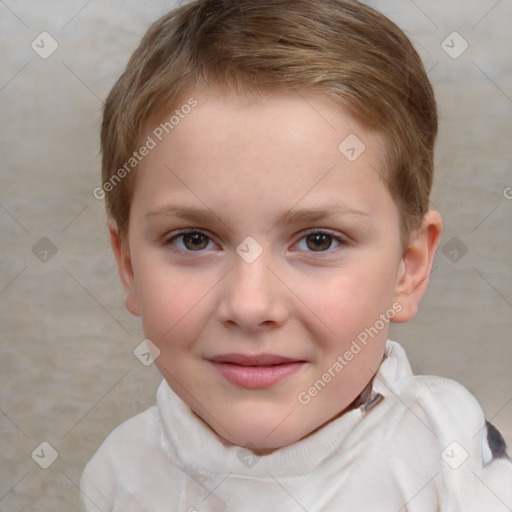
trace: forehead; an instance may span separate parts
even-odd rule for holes
[[[343,206],[363,210],[360,196],[364,194],[369,205],[377,200],[377,196],[387,193],[382,177],[384,170],[384,150],[382,140],[359,123],[342,107],[326,96],[309,93],[238,94],[219,88],[210,87],[202,90],[192,90],[189,96],[198,104],[192,109],[184,109],[172,130],[168,122],[171,116],[165,116],[163,120],[150,126],[144,135],[154,138],[157,145],[144,160],[137,178],[135,199],[142,197],[153,205],[163,204],[171,196],[185,196],[197,203],[209,196],[221,209],[229,206],[225,201],[257,205],[273,196],[276,204],[288,208],[299,202],[305,207],[308,201],[324,200],[333,203],[343,198]],[[164,133],[161,140],[156,140],[155,133],[159,134],[166,125],[169,133]]]
[[[273,158],[283,157],[293,161],[295,155],[301,158],[326,154],[338,155],[340,142],[351,135],[359,152],[362,143],[373,156],[379,157],[383,146],[380,136],[355,120],[348,110],[324,94],[317,92],[286,92],[276,91],[259,94],[251,91],[236,93],[230,89],[217,86],[210,86],[203,89],[192,90],[189,95],[198,105],[180,119],[179,125],[172,128],[168,138],[171,145],[174,139],[183,153],[191,149],[195,156],[199,158],[202,154],[215,155],[222,153],[222,158],[241,159],[247,156],[256,157],[269,155]],[[254,144],[246,144],[240,149],[240,142],[247,143],[247,132],[254,138]],[[187,99],[177,103],[176,114],[180,111]],[[231,147],[236,151],[224,152]],[[165,115],[164,124],[169,117]],[[203,140],[198,144],[199,136]]]

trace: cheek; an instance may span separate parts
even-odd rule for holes
[[[332,275],[319,286],[319,282],[305,286],[304,292],[312,303],[316,305],[319,310],[324,312],[334,319],[340,321],[339,315],[343,312],[365,316],[372,312],[372,306],[378,308],[383,306],[385,310],[389,305],[389,300],[393,296],[394,286],[393,273],[370,268],[366,269],[355,268],[343,270],[335,275]]]
[[[174,269],[170,265],[157,261],[141,261],[135,269],[135,285],[140,308],[142,322],[145,334],[156,344],[160,346],[186,337],[186,333],[199,327],[198,317],[208,301],[203,300],[206,292],[212,286],[208,284],[210,279]]]
[[[324,330],[327,335],[324,339],[326,343],[336,345],[336,349],[342,349],[344,344],[348,344],[364,330],[374,325],[377,319],[391,307],[394,289],[394,278],[391,264],[387,265],[383,262],[382,266],[372,265],[348,265],[337,272],[333,272],[324,279],[315,278],[305,281],[298,295],[314,314],[312,318],[316,329]]]

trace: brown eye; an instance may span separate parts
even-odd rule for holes
[[[207,248],[211,240],[208,236],[198,231],[190,231],[188,232],[182,232],[175,235],[166,242],[166,245],[171,245],[180,251],[185,252],[198,252]]]
[[[192,250],[197,250],[204,249],[208,244],[208,238],[204,235],[200,233],[195,233],[191,234],[187,234],[183,235],[183,242],[186,248]]]
[[[315,233],[306,237],[307,245],[308,248],[313,251],[323,251],[329,249],[331,246],[333,239],[332,235],[325,233]]]
[[[295,244],[296,250],[302,251],[306,253],[317,253],[318,256],[327,255],[333,252],[341,246],[347,245],[348,243],[343,237],[332,234],[327,231],[316,230],[314,231],[306,232],[302,238]]]

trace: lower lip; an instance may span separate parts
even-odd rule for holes
[[[228,381],[238,386],[250,389],[259,389],[269,387],[274,385],[295,373],[303,366],[304,362],[293,362],[270,366],[243,366],[229,363],[211,362],[223,376]]]

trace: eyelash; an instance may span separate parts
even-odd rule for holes
[[[312,258],[320,258],[329,255],[337,250],[342,246],[346,246],[350,243],[344,238],[336,235],[329,230],[313,229],[312,230],[306,231],[294,245],[311,235],[315,235],[319,234],[331,236],[332,240],[339,243],[339,246],[333,249],[329,249],[326,251],[304,251],[309,253]],[[191,228],[182,230],[165,239],[162,245],[169,247],[174,252],[180,253],[187,257],[194,257],[196,253],[200,253],[205,251],[205,249],[195,251],[179,249],[173,246],[173,242],[183,236],[189,234],[200,234],[207,238],[209,241],[213,241],[209,235],[198,229]]]

